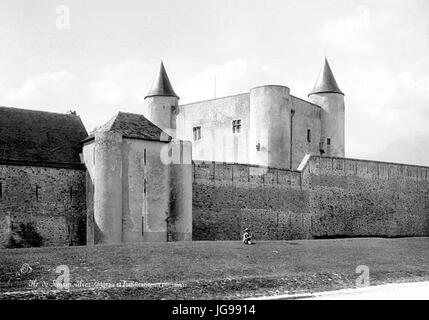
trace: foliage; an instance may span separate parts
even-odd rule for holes
[[[9,241],[6,247],[9,248],[13,248],[36,247],[41,247],[43,244],[43,238],[38,232],[33,222],[29,222],[27,223],[20,223],[19,228],[12,233],[9,239]]]

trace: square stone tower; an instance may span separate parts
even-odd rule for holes
[[[88,205],[87,244],[155,241],[171,241],[192,240],[192,181],[191,148],[190,142],[174,139],[142,115],[120,112],[103,126],[99,128],[84,141],[83,150],[83,157],[87,170],[87,198]]]

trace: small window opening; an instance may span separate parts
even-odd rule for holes
[[[311,142],[311,129],[307,129],[307,142]]]
[[[0,183],[0,200],[2,198],[3,194],[3,186],[1,181]]]
[[[329,138],[327,138],[327,145],[331,145],[331,139]]]
[[[202,139],[201,138],[201,128],[199,125],[198,127],[194,127],[193,130],[193,139],[194,141]]]
[[[144,180],[144,194],[146,194],[147,190],[147,182],[145,178]]]
[[[39,186],[36,185],[36,191],[35,189],[36,196],[36,200],[39,200]]]
[[[241,120],[233,120],[232,123],[232,127],[233,133],[240,133],[241,131]]]
[[[70,198],[72,201],[73,197],[73,187],[70,187],[69,191],[70,195]]]
[[[146,149],[144,149],[144,165],[146,165]]]
[[[319,141],[319,147],[320,153],[322,156],[325,152],[325,148],[324,143],[322,140],[320,143]]]

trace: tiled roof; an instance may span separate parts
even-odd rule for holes
[[[93,133],[85,140],[88,140],[94,137],[94,132],[112,132],[121,133],[124,137],[129,138],[134,138],[147,140],[162,141],[170,141],[172,138],[165,132],[142,115],[138,114],[122,112],[118,112],[114,117],[105,124],[95,129]]]
[[[81,151],[80,141],[87,136],[86,130],[79,116],[72,114],[64,114],[7,107],[0,107],[0,161],[12,163],[27,162],[37,164],[81,164],[79,154]]]

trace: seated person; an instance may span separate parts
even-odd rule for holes
[[[252,244],[252,241],[250,233],[249,228],[246,228],[244,233],[243,236],[243,243],[246,244],[250,244],[248,245]]]

